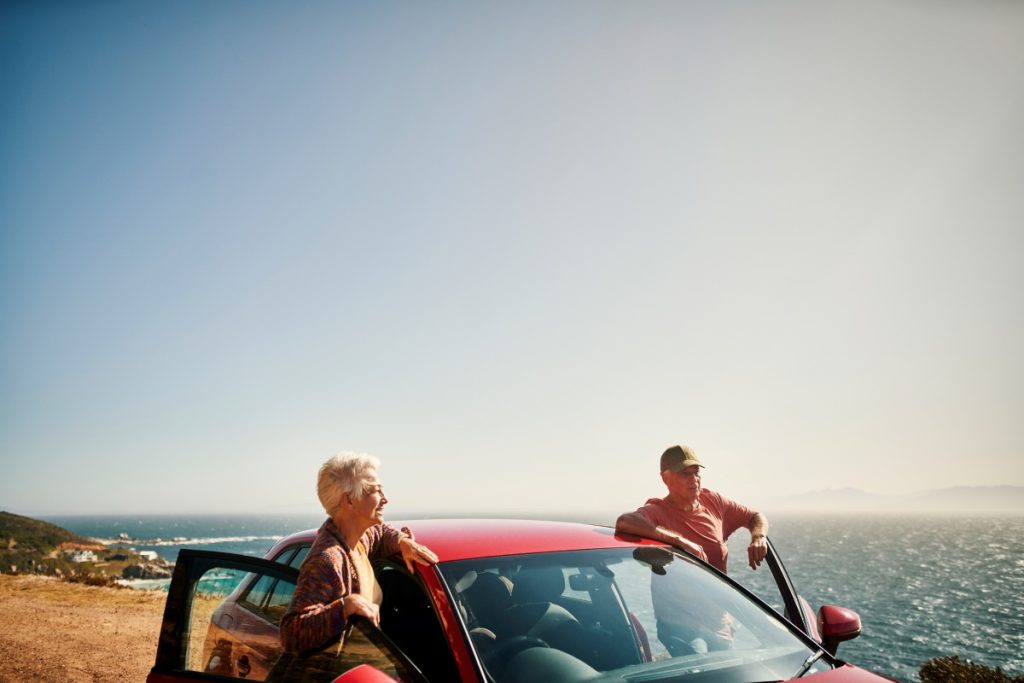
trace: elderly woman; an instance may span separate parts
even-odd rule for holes
[[[351,615],[361,615],[378,624],[381,593],[370,563],[375,558],[400,555],[411,572],[415,563],[427,565],[437,562],[437,556],[426,547],[415,542],[409,530],[400,531],[383,522],[383,509],[387,501],[377,474],[379,461],[371,456],[347,453],[339,453],[325,462],[318,474],[318,497],[329,517],[320,528],[315,541],[300,569],[298,583],[288,612],[280,622],[281,643],[288,652],[300,652],[325,645],[341,635]]]

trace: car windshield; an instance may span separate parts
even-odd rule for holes
[[[499,683],[534,680],[696,681],[741,683],[785,680],[830,668],[830,660],[796,634],[774,612],[752,600],[720,576],[681,553],[657,546],[520,555],[443,563],[439,568],[462,616],[474,650],[491,680]]]

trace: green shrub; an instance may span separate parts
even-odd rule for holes
[[[90,574],[82,574],[66,575],[63,577],[64,581],[71,583],[80,583],[90,586],[94,586],[118,588],[125,588],[112,577],[104,575]]]
[[[1001,668],[993,668],[980,665],[967,661],[962,661],[956,656],[933,658],[922,666],[919,673],[921,683],[1024,683],[1024,676],[1010,676],[1003,672]]]

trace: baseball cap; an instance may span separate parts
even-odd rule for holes
[[[694,465],[700,467],[704,467],[690,447],[686,446],[674,445],[665,450],[660,459],[660,471],[672,470],[677,472]]]

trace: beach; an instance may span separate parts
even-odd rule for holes
[[[144,681],[153,664],[166,596],[166,592],[94,587],[70,583],[52,577],[2,574],[0,580],[0,658],[4,665],[0,672],[0,682],[31,681],[103,682]]]

